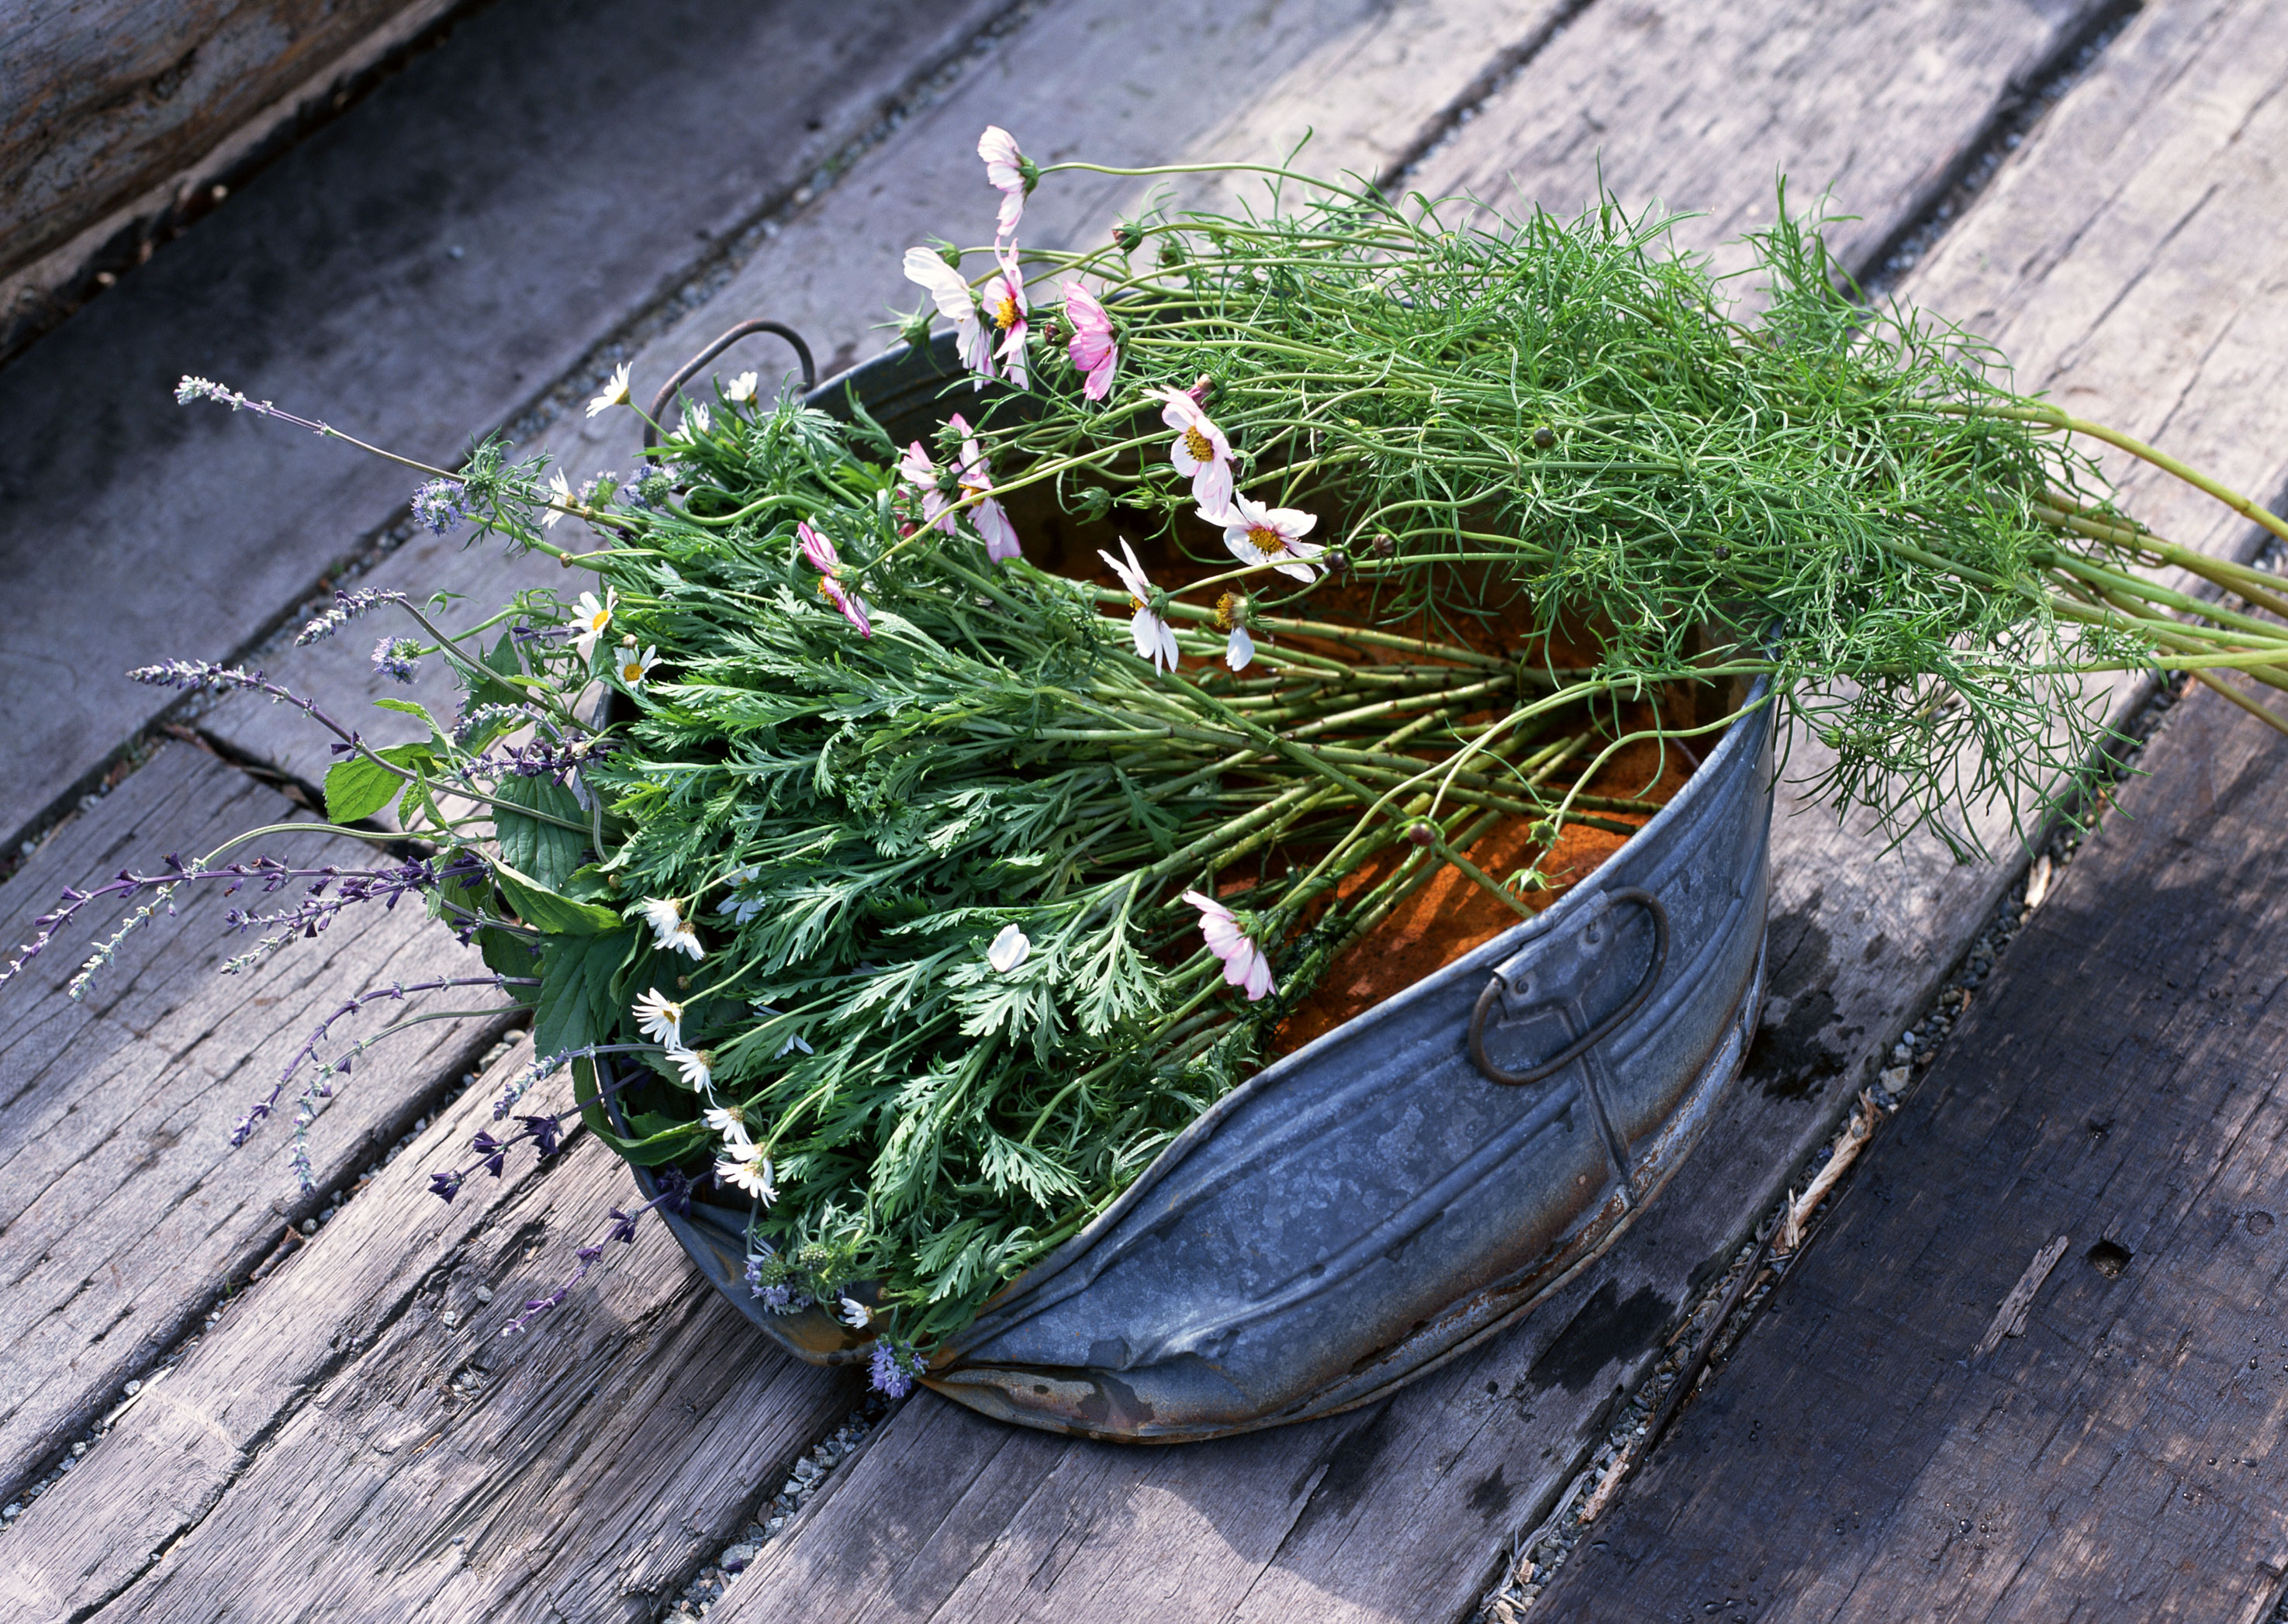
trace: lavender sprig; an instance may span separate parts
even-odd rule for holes
[[[712,1183],[711,1173],[694,1182],[671,1166],[658,1169],[659,1195],[629,1211],[610,1208],[611,1226],[599,1242],[577,1249],[575,1271],[550,1295],[528,1300],[520,1313],[502,1328],[501,1335],[512,1335],[523,1330],[541,1314],[561,1304],[572,1291],[583,1281],[611,1240],[632,1246],[639,1220],[647,1213],[662,1207],[679,1216],[687,1216],[694,1190]]]
[[[512,986],[538,986],[537,978],[512,978],[495,973],[479,976],[439,978],[411,984],[395,982],[358,993],[325,1017],[288,1061],[268,1096],[255,1105],[234,1126],[230,1141],[234,1148],[243,1145],[258,1122],[270,1114],[284,1088],[306,1061],[315,1062],[317,1050],[334,1025],[375,1002],[386,1000],[401,1002],[407,996],[461,986],[489,986],[504,991]],[[370,1042],[364,1042],[320,1068],[320,1076],[348,1075],[352,1062]]]
[[[388,913],[407,895],[432,893],[447,885],[458,886],[479,881],[490,872],[482,857],[465,849],[446,859],[417,858],[390,867],[359,869],[335,866],[295,869],[274,864],[261,868],[265,892],[276,892],[295,878],[313,880],[303,898],[290,908],[264,915],[234,907],[225,915],[225,927],[234,934],[262,927],[282,927],[249,952],[225,963],[220,973],[239,974],[294,939],[311,939],[328,927],[345,907],[377,900]],[[478,923],[465,907],[448,905],[465,937]]]
[[[336,590],[334,606],[309,622],[295,639],[295,647],[307,646],[327,638],[348,621],[383,605],[408,603],[406,593],[367,588],[352,591]]]
[[[131,669],[127,675],[134,682],[188,692],[259,691],[270,694],[274,701],[293,705],[345,741],[355,741],[353,733],[322,710],[312,701],[267,679],[264,673],[205,661],[176,660]]]

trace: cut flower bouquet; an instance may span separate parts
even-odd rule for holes
[[[913,248],[903,270],[928,297],[903,336],[917,362],[951,353],[922,432],[893,433],[854,390],[772,400],[750,372],[655,407],[634,470],[582,483],[495,439],[414,494],[419,523],[557,557],[577,584],[530,590],[467,626],[400,594],[348,590],[302,634],[314,641],[368,614],[403,616],[373,650],[384,673],[448,662],[465,696],[453,716],[385,699],[388,742],[250,670],[177,661],[134,675],[184,689],[265,691],[334,733],[327,821],[377,852],[368,869],[296,869],[258,853],[265,831],[63,899],[0,982],[100,901],[133,905],[74,984],[75,996],[137,926],[202,888],[280,899],[229,912],[253,963],[358,904],[413,899],[481,952],[488,973],[361,993],[346,1007],[497,988],[531,1008],[536,1055],[436,1193],[558,1148],[576,1121],[640,1169],[671,1213],[701,1199],[741,1213],[743,1287],[756,1311],[830,1319],[883,1390],[901,1394],[990,1301],[1112,1207],[1169,1145],[1275,1055],[1355,1012],[1395,923],[1476,912],[1439,939],[1449,959],[1537,911],[1658,811],[1745,708],[1820,741],[1826,796],[1975,849],[1973,814],[1992,803],[2038,816],[2103,741],[2099,672],[2165,668],[2288,686],[2284,583],[2155,538],[2114,506],[2085,441],[2143,457],[2282,532],[2280,521],[2154,449],[2007,390],[1992,355],[1911,312],[1863,303],[1799,219],[1755,236],[1759,304],[1737,309],[1704,264],[1669,250],[1665,224],[1603,205],[1570,222],[1261,169],[1267,206],[1232,216],[1156,207],[1084,252],[1025,243],[1024,200],[1058,173],[990,129],[978,148],[1001,202],[989,246]],[[346,1042],[322,1029],[235,1129],[242,1140],[283,1111],[298,1142],[363,1051],[428,1011]],[[190,377],[178,392],[347,440],[338,429]],[[645,1209],[632,1207],[510,1328],[558,1302]],[[624,366],[587,411],[639,410]],[[2158,566],[2221,590],[2207,598],[2146,573]]]

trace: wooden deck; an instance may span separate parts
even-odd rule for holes
[[[341,715],[369,694],[361,650],[264,644],[345,561],[380,554],[366,583],[496,597],[516,566],[401,532],[406,482],[345,452],[225,414],[179,414],[166,386],[193,370],[429,458],[505,421],[580,471],[627,464],[632,440],[562,408],[617,358],[646,385],[739,317],[789,320],[832,366],[878,348],[902,250],[981,210],[973,142],[994,121],[1041,154],[1138,162],[1275,149],[1314,130],[1310,162],[1576,208],[1595,186],[1705,212],[1684,235],[1711,244],[1769,218],[1775,175],[1859,217],[1836,237],[1850,268],[2000,343],[2030,387],[2157,441],[2268,501],[2288,490],[2288,0],[1866,0],[1656,7],[1641,0],[892,3],[833,12],[728,0],[496,1],[0,373],[0,852],[39,838],[0,891],[0,939],[14,943],[61,889],[292,809],[324,761],[290,711],[232,701],[155,736],[163,698],[116,679],[131,663],[245,654]],[[312,1130],[321,1193],[298,1197],[280,1132],[231,1153],[227,1129],[318,1018],[359,985],[449,970],[461,952],[407,917],[348,921],[242,985],[210,974],[232,948],[195,910],[143,936],[86,1005],[61,1000],[70,955],[0,996],[0,1620],[655,1619],[723,1568],[718,1620],[1466,1620],[1592,1456],[1697,1298],[1790,1184],[2021,877],[1781,808],[1769,1003],[1749,1072],[1666,1196],[1597,1268],[1515,1330],[1375,1408],[1196,1447],[1133,1451],[1001,1429],[922,1393],[894,1410],[752,1556],[744,1529],[862,1399],[852,1381],[776,1355],[654,1230],[521,1339],[497,1335],[517,1303],[553,1286],[629,1181],[594,1143],[442,1206],[425,1186],[523,1053],[496,1017],[443,1023],[361,1070]],[[2268,1446],[2280,1426],[2277,1093],[2276,740],[2207,697],[2181,709],[2104,830],[2041,908],[1739,1344],[1530,1610],[1532,1619],[2265,1618],[2288,1582],[2288,1517]],[[2250,558],[2250,527],[2133,477],[2141,508],[2173,540]],[[1099,232],[1135,194],[1114,182],[1036,194],[1037,237]],[[2030,1256],[2068,1236],[2019,1336],[1969,1357]]]

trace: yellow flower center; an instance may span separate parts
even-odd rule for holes
[[[607,628],[612,617],[611,610],[600,610],[590,619],[589,625],[591,631],[600,633]]]
[[[622,673],[624,682],[632,685],[640,681],[644,675],[643,668],[639,661],[630,661],[624,665]]]
[[[1287,551],[1286,538],[1277,530],[1263,526],[1255,526],[1248,530],[1246,539],[1249,544],[1266,558],[1282,556]]]
[[[999,327],[1005,330],[1013,328],[1021,319],[1013,296],[1005,296],[993,308],[994,318]]]
[[[1212,460],[1214,450],[1212,442],[1196,425],[1186,427],[1181,438],[1188,451],[1196,461],[1205,463]]]
[[[1242,600],[1234,594],[1227,591],[1220,594],[1215,606],[1212,623],[1215,630],[1227,633],[1233,630],[1235,623],[1233,616]]]

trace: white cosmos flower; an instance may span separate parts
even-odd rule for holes
[[[586,416],[592,419],[613,406],[630,403],[632,400],[630,383],[631,365],[624,362],[617,367],[601,392],[590,401],[586,408]]]
[[[838,1317],[853,1329],[862,1329],[871,1322],[873,1317],[871,1310],[853,1297],[842,1296],[838,1303]]]
[[[1222,512],[1202,511],[1200,517],[1224,527],[1227,549],[1244,564],[1270,564],[1281,574],[1307,583],[1316,579],[1317,570],[1309,561],[1323,551],[1323,546],[1300,540],[1315,526],[1315,515],[1297,510],[1267,507],[1236,494]]]
[[[1019,223],[1029,187],[1021,154],[1013,135],[997,126],[989,125],[981,136],[976,151],[986,164],[989,183],[1003,194],[997,221],[997,238],[1008,238]]]
[[[773,1166],[767,1157],[751,1146],[747,1155],[718,1159],[715,1170],[719,1178],[747,1192],[767,1207],[777,1200]]]
[[[599,639],[610,624],[616,604],[616,589],[608,585],[606,597],[600,603],[592,592],[583,591],[577,601],[582,630],[573,644],[583,661],[591,660]]]
[[[703,403],[693,403],[684,413],[681,427],[686,438],[694,438],[706,434],[711,427],[711,414],[709,408]]]
[[[1260,1000],[1275,988],[1267,957],[1259,944],[1241,928],[1234,913],[1221,903],[1197,891],[1187,890],[1182,899],[1201,912],[1201,928],[1210,951],[1224,964],[1223,977],[1227,985],[1243,988],[1251,1002]]]
[[[685,1010],[680,1003],[667,998],[656,987],[647,989],[634,1000],[633,1011],[640,1030],[646,1036],[671,1050],[682,1049],[681,1023]]]
[[[664,1057],[677,1067],[685,1084],[697,1092],[705,1093],[711,1088],[712,1052],[705,1050],[670,1049]]]
[[[639,655],[632,648],[624,650],[618,663],[618,674],[625,687],[633,688],[641,685],[659,660],[658,649],[654,646],[647,648]]]
[[[1212,422],[1191,393],[1169,387],[1149,392],[1164,401],[1163,423],[1178,432],[1170,448],[1170,460],[1178,471],[1192,480],[1192,495],[1205,516],[1219,513],[1228,503],[1234,492],[1234,455],[1224,432]]]
[[[989,963],[996,972],[1005,975],[1011,973],[1026,963],[1029,957],[1031,946],[1029,939],[1017,924],[1011,923],[1005,926],[989,945],[987,954]]]
[[[759,384],[759,374],[755,371],[748,371],[737,375],[731,379],[726,389],[726,399],[734,403],[744,403],[755,400]]]
[[[1173,671],[1179,656],[1176,637],[1171,625],[1148,606],[1154,590],[1129,543],[1124,536],[1121,543],[1125,562],[1100,549],[1098,552],[1131,595],[1134,613],[1131,624],[1132,635],[1138,655],[1156,666]]]
[[[556,501],[569,505],[572,501],[571,488],[561,469],[552,471],[547,486]],[[560,508],[552,508],[542,513],[541,521],[544,528],[552,528],[565,516]]]
[[[1235,626],[1228,635],[1225,661],[1229,669],[1235,672],[1244,669],[1251,661],[1255,652],[1252,639],[1244,626]]]
[[[695,961],[701,959],[704,951],[691,923],[684,918],[677,903],[671,899],[647,899],[641,904],[643,916],[653,931],[655,949],[684,952]]]
[[[965,279],[935,251],[920,246],[908,250],[903,261],[905,277],[927,289],[941,313],[955,324],[960,359],[965,366],[978,375],[980,384],[994,376],[993,329],[983,322],[976,299]]]

